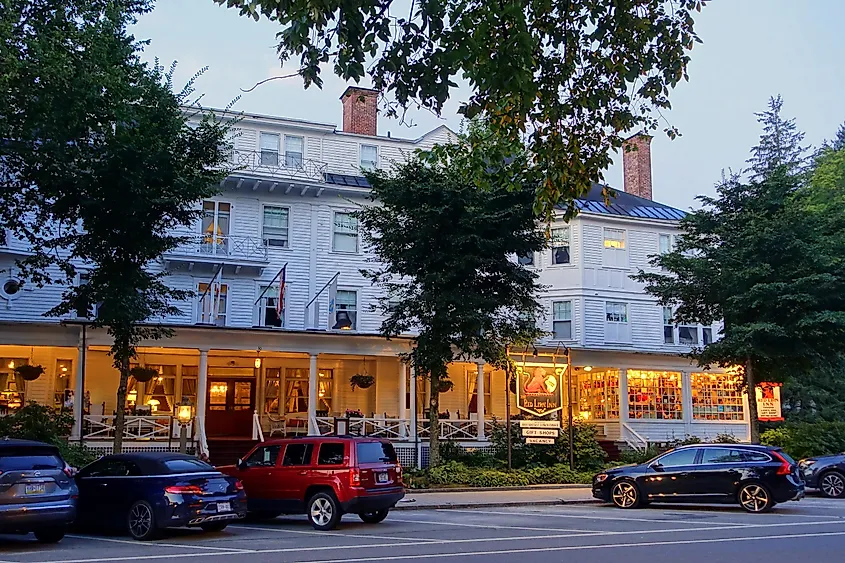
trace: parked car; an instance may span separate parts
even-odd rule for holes
[[[72,477],[72,471],[55,446],[40,442],[5,438],[0,441],[0,533],[33,533],[38,541],[45,543],[56,543],[64,537],[67,528],[76,515],[77,488]]]
[[[656,502],[738,503],[748,512],[757,513],[769,511],[775,504],[804,498],[804,486],[796,462],[779,448],[755,445],[700,444],[681,447],[666,452],[643,464],[620,467],[601,472],[593,477],[593,496],[627,510]]]
[[[132,537],[138,540],[154,539],[164,528],[185,527],[199,527],[206,531],[221,531],[232,521],[242,518],[246,515],[246,496],[241,482],[221,473],[205,462],[184,454],[153,452],[143,452],[105,456],[80,470],[76,477],[79,490],[78,525],[87,528],[108,527],[127,530]]]
[[[799,466],[807,487],[819,489],[824,496],[832,498],[845,498],[845,453],[842,454],[814,457],[801,460]]]
[[[243,481],[247,493],[249,515],[258,518],[273,518],[281,514],[306,514],[313,527],[319,530],[329,530],[335,528],[343,513],[355,513],[366,523],[378,523],[386,518],[390,510],[404,495],[401,466],[391,443],[370,438],[335,437],[310,437],[272,440],[259,444],[234,466],[220,467],[221,471]]]

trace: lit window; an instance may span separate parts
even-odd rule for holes
[[[277,307],[279,300],[279,285],[272,286],[261,286],[259,291],[264,293],[259,302],[258,319],[259,323],[258,326],[265,327],[283,327],[285,320],[285,307]]]
[[[477,379],[477,369],[472,369],[466,371],[469,400],[467,411],[470,413],[478,413]],[[485,414],[491,411],[491,372],[484,370],[484,396]]]
[[[378,146],[362,144],[360,147],[360,165],[363,170],[375,170],[378,166]]]
[[[65,410],[73,408],[73,395],[72,384],[75,378],[72,367],[73,363],[72,360],[57,360],[56,366],[54,396],[54,406],[59,409],[65,408]]]
[[[303,137],[297,136],[291,136],[285,135],[285,166],[289,168],[295,168],[300,169],[303,167],[304,143]]]
[[[260,132],[260,165],[267,166],[278,166],[279,162],[280,138],[280,134],[272,133]]]
[[[339,328],[347,328],[350,330],[356,330],[357,326],[357,292],[348,290],[338,290],[336,293],[336,326]]]
[[[284,414],[282,408],[284,403],[280,399],[281,368],[265,368],[265,374],[264,395],[263,393],[264,407],[263,412],[266,414],[279,416]]]
[[[630,342],[630,326],[628,320],[628,309],[627,304],[623,303],[606,302],[606,309],[605,341],[609,342]]]
[[[572,301],[560,301],[558,302],[553,302],[553,338],[557,340],[570,340],[572,337]]]
[[[619,229],[604,228],[604,248],[603,263],[605,267],[622,268],[628,268],[628,258],[626,240],[626,231]]]
[[[307,413],[308,409],[309,389],[309,370],[300,368],[286,368],[285,373],[285,413]],[[317,416],[327,416],[332,410],[333,369],[318,369],[318,393]]]
[[[625,231],[623,230],[606,228],[604,230],[604,248],[621,249],[626,249],[625,238]]]
[[[733,374],[693,373],[690,375],[691,385],[693,419],[700,420],[718,420],[739,421],[744,420],[744,409],[742,389],[742,377]]]
[[[191,366],[183,365],[181,371],[181,390],[177,397],[187,397],[193,405],[197,406],[197,398],[198,366]]]
[[[682,390],[681,374],[676,372],[643,371],[639,370],[627,370],[629,418],[634,419],[649,419],[682,420]]]
[[[148,381],[144,392],[144,404],[149,407],[152,414],[170,414],[174,413],[176,381],[176,365],[149,365],[147,366],[158,371],[159,375]]]
[[[263,214],[262,235],[265,246],[283,248],[288,246],[289,242],[289,212],[288,208],[268,205],[263,207]]]
[[[200,283],[198,286],[198,293],[199,297],[198,306],[198,324],[213,324],[219,326],[226,326],[228,291],[228,284],[215,284],[211,287],[206,283]]]
[[[552,260],[553,264],[570,264],[570,251],[569,228],[560,228],[552,229],[551,234]]]
[[[586,371],[580,370],[577,374],[577,384],[575,402],[578,409],[577,415],[583,420],[610,420],[619,418],[619,370],[597,371]]]
[[[674,330],[674,326],[672,323],[672,311],[671,307],[663,307],[663,322],[664,344],[675,344]]]
[[[347,212],[337,212],[334,214],[333,233],[333,242],[332,249],[336,252],[341,252],[354,253],[358,252],[358,219],[353,213]]]

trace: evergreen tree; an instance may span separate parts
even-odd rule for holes
[[[830,147],[835,151],[839,151],[845,149],[845,122],[839,128],[833,140],[830,144]]]
[[[789,174],[798,174],[803,171],[807,158],[806,153],[808,147],[800,145],[806,135],[797,129],[794,119],[784,119],[781,115],[783,101],[780,95],[770,98],[768,110],[755,114],[763,130],[759,144],[752,149],[752,156],[747,160],[752,181],[762,181],[783,165]]]

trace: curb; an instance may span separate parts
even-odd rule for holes
[[[413,504],[399,504],[390,510],[403,511],[467,509],[473,509],[532,506],[551,506],[574,505],[600,504],[602,501],[595,499],[580,499],[570,500],[556,499],[558,500],[526,501],[496,502],[490,503],[455,503],[423,504],[419,505]]]
[[[475,492],[498,491],[521,491],[544,490],[571,489],[591,489],[593,486],[586,484],[550,484],[548,485],[514,486],[504,487],[465,487],[443,488],[411,489],[406,489],[406,495],[415,494],[442,493],[462,493]]]

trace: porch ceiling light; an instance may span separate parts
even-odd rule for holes
[[[8,364],[8,368],[10,369],[14,369],[15,367],[15,363],[14,361],[10,361]]]
[[[185,396],[179,405],[178,404],[177,410],[176,417],[179,423],[183,425],[189,424],[193,418],[194,414],[194,408],[190,400]]]
[[[593,366],[584,366],[583,369],[586,372],[591,372],[593,368],[591,367]]]
[[[346,311],[338,311],[337,313],[335,325],[331,328],[334,330],[351,330],[352,326],[352,322],[351,319]]]
[[[262,362],[261,358],[256,357],[254,361],[254,366],[256,369],[260,369],[262,364]]]

